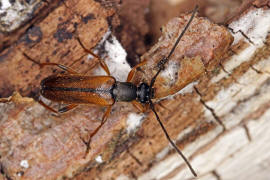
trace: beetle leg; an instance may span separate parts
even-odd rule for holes
[[[61,64],[55,63],[40,63],[28,56],[27,54],[23,53],[24,56],[31,61],[39,65],[41,69],[42,68],[45,66],[56,66],[60,68],[65,71],[69,72],[71,74],[80,74],[78,73],[72,69],[68,67]]]
[[[42,69],[43,67],[49,65],[53,65],[57,66],[65,71],[69,72],[71,74],[79,74],[79,73],[68,67],[61,64],[55,63],[41,63],[39,64]]]
[[[95,68],[97,64],[93,64],[95,65],[90,66],[86,71],[82,73],[82,75],[86,75],[91,69]]]
[[[112,107],[113,106],[109,106],[104,114],[102,118],[101,124],[97,127],[93,133],[91,133],[90,140],[92,136],[93,137],[99,130],[106,121],[108,117],[110,114]]]
[[[50,111],[51,111],[57,114],[59,113],[63,113],[68,111],[78,106],[77,104],[70,104],[62,108],[61,108],[57,111],[46,104],[41,100],[38,100],[38,103],[42,105],[42,106]]]
[[[143,60],[142,62],[136,65],[131,69],[129,73],[126,81],[128,82],[132,82],[131,81],[138,67],[142,66],[146,64],[146,60]]]
[[[42,106],[50,111],[54,112],[54,113],[58,114],[58,112],[46,104],[41,100],[38,100],[38,103],[42,105]]]
[[[71,110],[78,106],[78,104],[70,104],[64,107],[59,109],[58,111],[59,113],[63,113]]]
[[[96,134],[103,125],[107,121],[108,117],[110,114],[112,107],[113,106],[109,106],[104,114],[102,118],[101,124],[96,128],[94,132],[90,134],[90,138],[89,138],[88,142],[85,143],[87,147],[85,155],[87,155],[89,153],[90,147],[91,138]]]
[[[108,67],[104,60],[99,57],[99,56],[95,54],[90,50],[88,49],[84,46],[78,36],[77,39],[79,43],[84,50],[86,52],[90,54],[94,57],[98,59],[101,66],[107,74],[109,77],[110,73],[109,69]]]
[[[144,113],[146,110],[145,106],[144,106],[140,103],[135,100],[131,102],[135,108],[136,107],[140,112]]]

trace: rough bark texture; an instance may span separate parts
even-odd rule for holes
[[[166,63],[165,68],[157,78],[154,86],[155,92],[154,98],[156,99],[165,97],[176,93],[188,84],[196,79],[206,71],[209,71],[215,69],[222,59],[228,50],[233,40],[233,38],[226,28],[213,23],[205,18],[199,17],[195,17],[192,22],[188,30],[182,38],[167,64]],[[190,15],[181,15],[180,17],[171,19],[166,26],[162,27],[163,35],[159,38],[159,42],[154,45],[150,50],[141,57],[142,61],[147,61],[144,66],[140,67],[140,71],[136,71],[132,81],[136,84],[143,82],[150,84],[152,78],[158,70],[157,65],[161,59],[167,56],[171,50],[177,38],[183,30],[185,26],[190,18]]]
[[[242,4],[240,14],[229,21],[228,26],[234,37],[234,42],[229,50],[219,48],[225,51],[222,58],[212,58],[215,68],[205,72],[197,71],[200,75],[196,77],[196,82],[189,85],[172,97],[163,99],[156,103],[156,108],[169,133],[190,160],[201,179],[267,179],[270,171],[269,160],[269,140],[270,75],[270,1],[257,0]],[[60,116],[54,115],[30,98],[22,98],[17,93],[10,98],[2,98],[0,102],[0,179],[60,179],[65,177],[77,179],[185,179],[193,177],[179,156],[171,149],[152,112],[148,111],[145,115],[135,113],[136,109],[128,103],[119,103],[114,106],[110,117],[106,123],[92,140],[89,154],[84,158],[86,146],[83,142],[100,123],[104,108],[95,106],[80,106],[74,110]],[[74,37],[78,36],[88,49],[96,46],[98,51],[106,51],[106,44],[99,43],[110,25],[113,30],[119,24],[119,20],[115,13],[117,1],[76,1],[68,0],[62,2],[39,22],[33,24],[27,31],[21,30],[22,35],[4,38],[11,39],[10,46],[5,47],[0,56],[0,93],[2,97],[7,97],[16,91],[25,96],[33,96],[37,94],[40,80],[52,73],[50,68],[43,70],[23,56],[22,51],[40,62],[56,62],[70,66],[81,72],[87,71],[89,66],[96,64],[97,60],[86,57],[84,51]],[[181,63],[191,60],[204,62],[201,54],[178,61]],[[222,41],[228,49],[231,39],[229,33]],[[148,56],[154,51],[150,50],[144,56]],[[224,35],[225,31],[218,30]],[[113,37],[108,39],[113,42]],[[57,107],[56,103],[51,107]]]

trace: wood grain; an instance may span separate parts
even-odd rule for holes
[[[60,179],[64,178],[85,179],[191,179],[192,175],[180,157],[171,149],[152,112],[148,111],[144,114],[138,114],[134,108],[128,103],[119,103],[114,106],[108,121],[93,138],[91,142],[91,150],[85,158],[85,147],[84,141],[88,136],[99,124],[105,109],[97,106],[80,106],[71,112],[60,116],[54,115],[46,110],[31,98],[21,97],[15,94],[8,98],[14,91],[18,91],[25,96],[32,96],[37,95],[40,80],[53,72],[50,68],[42,70],[23,56],[22,52],[41,62],[49,61],[61,63],[76,68],[83,72],[97,61],[89,61],[84,52],[74,37],[78,34],[87,48],[92,48],[101,40],[108,29],[108,17],[116,19],[114,5],[108,4],[104,5],[104,1],[74,1],[68,0],[61,3],[41,21],[34,24],[25,34],[9,47],[1,52],[0,63],[0,90],[2,98],[0,102],[0,163],[2,179]],[[196,81],[188,85],[175,95],[158,101],[155,106],[169,133],[190,160],[196,171],[201,179],[243,179],[268,178],[269,168],[268,138],[270,97],[269,92],[270,57],[269,18],[269,1],[258,1],[246,4],[236,17],[232,18],[228,26],[234,38],[233,44],[225,54],[220,64],[216,64],[214,70],[201,74]],[[50,105],[57,108],[57,104]]]

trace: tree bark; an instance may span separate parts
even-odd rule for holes
[[[196,63],[187,66],[189,71],[178,69],[179,79],[186,77],[182,72],[186,72],[187,76],[194,73],[185,83],[186,87],[171,96],[157,101],[155,105],[158,113],[169,133],[179,147],[189,159],[201,179],[267,179],[269,172],[269,138],[270,76],[270,1],[257,0],[244,4],[240,9],[239,14],[229,20],[228,27],[234,38],[233,44],[229,47],[231,39],[229,34],[221,38],[224,45],[218,48],[208,49],[207,54],[214,54],[210,59],[211,68],[209,69],[202,54],[197,51],[190,57],[186,54],[181,54],[183,49],[178,49],[175,56],[187,56],[176,61],[182,62],[192,60],[198,64],[199,70],[194,68]],[[179,156],[170,146],[152,112],[140,113],[128,103],[117,103],[113,108],[111,115],[106,123],[92,139],[89,154],[85,157],[85,146],[84,142],[99,124],[105,109],[97,106],[80,106],[71,112],[60,115],[55,115],[45,109],[31,98],[22,97],[16,93],[9,98],[1,98],[0,103],[0,165],[1,179],[61,179],[65,177],[79,179],[191,179],[192,174]],[[51,74],[52,69],[40,70],[36,64],[26,59],[23,53],[40,62],[54,62],[64,64],[85,73],[90,66],[97,64],[97,60],[86,57],[84,51],[74,37],[78,36],[86,47],[105,51],[105,58],[113,75],[124,80],[130,68],[126,67],[122,74],[113,66],[111,51],[118,46],[114,37],[108,37],[102,40],[110,30],[118,27],[119,21],[116,11],[116,1],[99,1],[76,1],[68,0],[61,3],[46,16],[42,16],[38,22],[30,21],[27,30],[16,31],[21,33],[25,31],[25,35],[18,35],[10,41],[10,45],[2,50],[0,58],[1,96],[6,97],[17,90],[24,96],[36,96],[41,79]],[[149,60],[150,64],[138,71],[133,82],[148,81],[149,72],[155,70],[152,65],[164,54],[170,50],[152,52],[157,47],[163,47],[164,39],[142,57],[154,58]],[[175,34],[171,34],[167,46],[173,43]],[[88,74],[99,73],[97,67]],[[122,49],[120,48],[116,57],[121,57]],[[166,83],[166,80],[158,79],[159,83]],[[57,109],[57,102],[51,106]],[[206,25],[206,20],[198,25]],[[226,31],[218,30],[224,35]],[[196,32],[193,26],[190,30]],[[178,83],[172,83],[173,88]],[[220,28],[214,25],[210,27]],[[186,36],[192,38],[192,34]],[[222,50],[226,52],[217,53]]]

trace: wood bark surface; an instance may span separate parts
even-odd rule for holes
[[[97,60],[87,56],[75,37],[79,37],[87,48],[92,49],[106,60],[113,75],[121,80],[125,80],[129,67],[122,68],[123,73],[115,67],[112,58],[122,54],[112,54],[112,47],[118,47],[118,41],[109,31],[120,32],[118,28],[121,23],[117,14],[118,1],[81,1],[66,0],[52,3],[48,1],[40,1],[38,7],[48,4],[47,14],[34,12],[32,17],[25,21],[15,30],[1,33],[0,76],[0,93],[2,98],[0,102],[0,179],[61,179],[65,178],[80,179],[191,179],[192,175],[182,160],[169,145],[152,112],[140,113],[128,103],[117,103],[113,108],[111,115],[106,123],[92,139],[90,153],[85,157],[85,146],[84,142],[99,124],[105,108],[94,106],[80,106],[72,111],[61,115],[56,115],[40,106],[32,97],[37,97],[41,79],[59,70],[55,68],[39,69],[38,65],[28,60],[23,53],[40,62],[55,62],[70,66],[82,73],[88,71],[90,66],[96,66]],[[228,21],[228,27],[234,39],[233,44],[218,58],[212,58],[214,65],[208,70],[201,54],[196,54],[197,58],[189,57],[183,59],[200,61],[205,69],[183,89],[172,96],[156,101],[156,109],[169,133],[179,147],[189,159],[201,179],[268,179],[270,167],[269,163],[270,153],[269,135],[270,103],[270,1],[258,0],[243,3],[238,14]],[[149,57],[159,42],[149,51],[142,57]],[[101,73],[97,66],[90,74]],[[57,103],[51,103],[52,108],[58,109]],[[146,73],[147,82],[147,66],[144,70],[137,73]],[[137,38],[146,34],[147,28]],[[232,41],[228,39],[226,46]],[[16,91],[26,97],[21,97]],[[116,49],[121,53],[123,49]],[[41,8],[35,8],[38,12]]]

